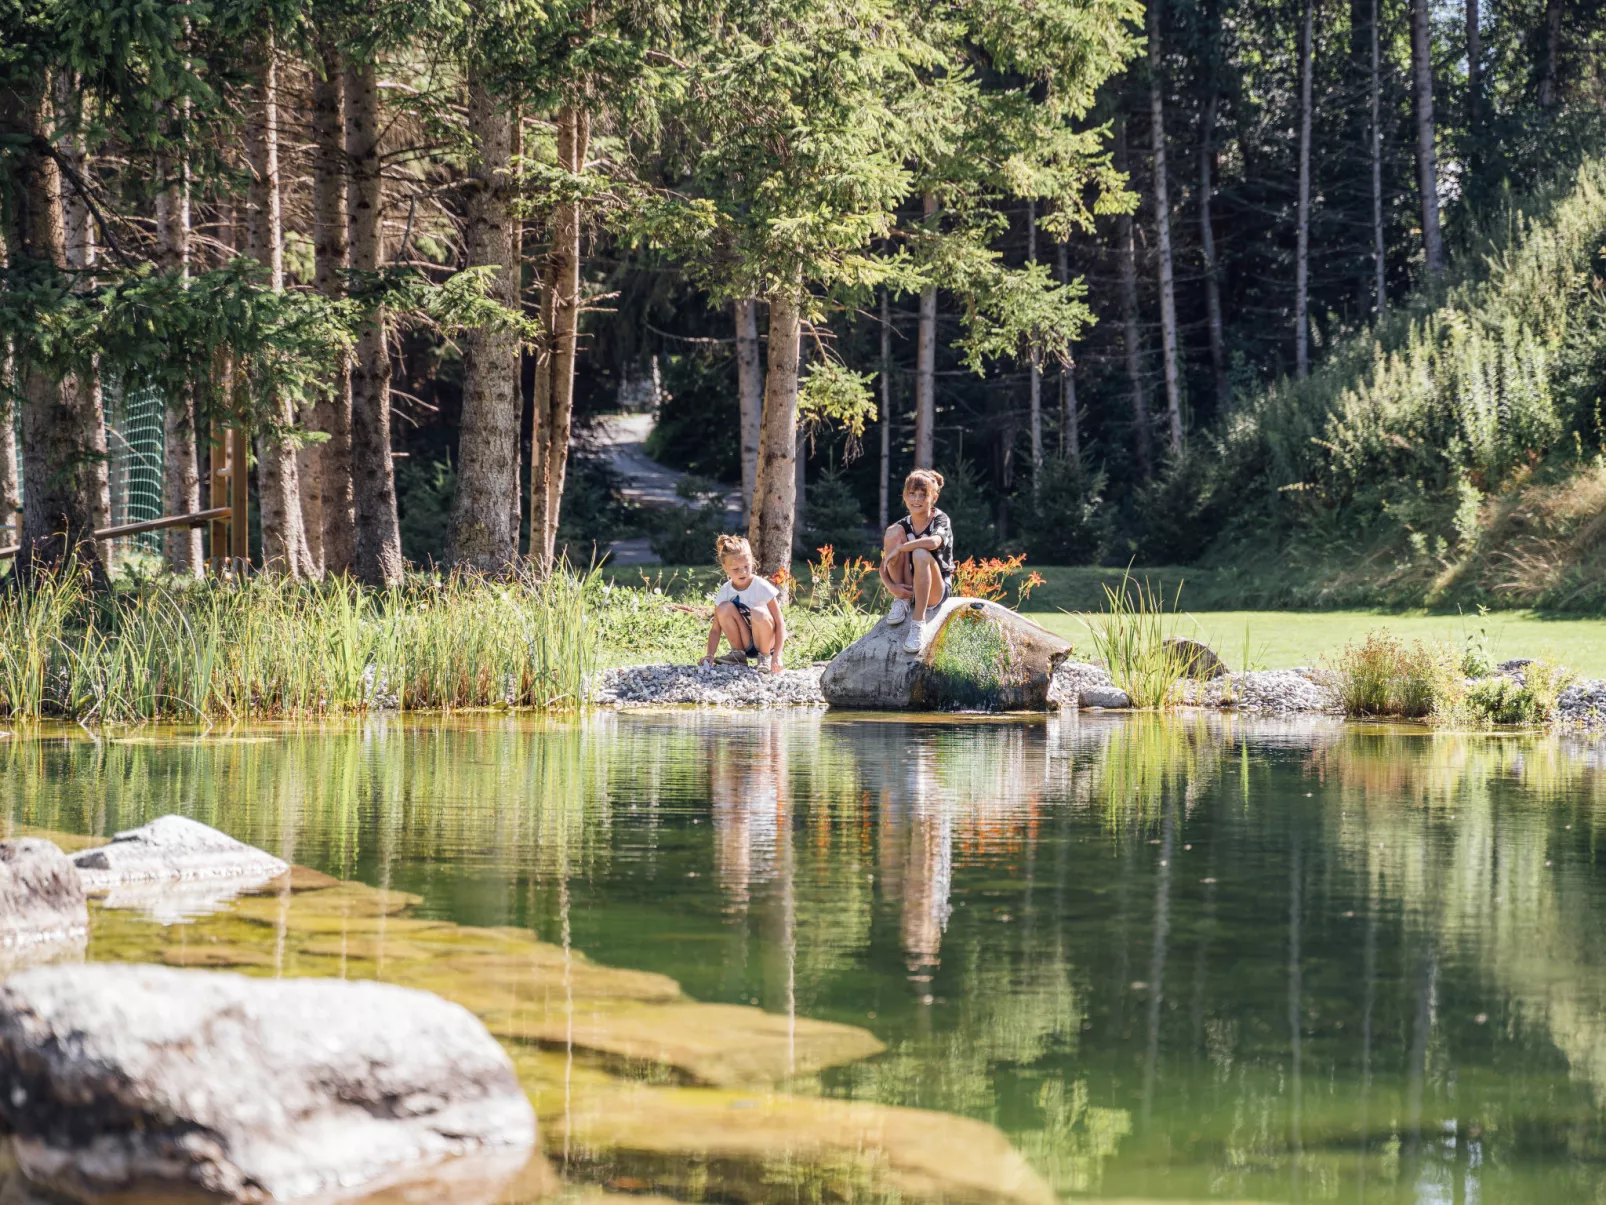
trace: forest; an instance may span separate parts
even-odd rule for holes
[[[821,545],[864,552],[910,467],[940,468],[962,555],[1026,552],[1035,564],[1203,564],[1242,570],[1249,601],[1480,599],[1577,607],[1606,600],[1588,557],[1606,490],[1599,394],[1606,374],[1606,176],[1599,165],[1606,10],[1594,0],[1278,0],[959,0],[916,7],[875,0],[499,0],[475,3],[326,0],[0,0],[0,143],[5,265],[0,282],[0,509],[18,514],[16,580],[70,557],[103,574],[110,493],[107,399],[152,389],[163,405],[163,513],[196,514],[231,431],[249,441],[256,564],[278,575],[396,585],[412,563],[483,571],[588,559],[617,537],[650,532],[668,561],[696,559],[725,487],[740,487],[760,571],[772,574]],[[590,436],[595,416],[644,401],[659,413],[649,450],[706,486],[669,517],[627,506]],[[164,567],[183,576],[204,570],[202,532],[195,527],[163,536]]]

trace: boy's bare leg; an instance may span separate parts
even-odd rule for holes
[[[752,632],[734,603],[728,602],[717,605],[716,614],[720,627],[732,650],[744,652],[752,645]]]

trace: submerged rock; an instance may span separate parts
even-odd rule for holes
[[[80,1200],[115,1194],[254,1203],[352,1191],[424,1164],[473,1153],[526,1150],[535,1142],[535,1118],[506,1053],[465,1009],[425,993],[381,983],[307,979],[283,981],[140,965],[94,965],[30,969],[0,985],[0,1113],[13,1133],[18,1164],[31,1181]]]
[[[832,707],[877,710],[918,710],[952,708],[999,710],[1041,710],[1049,706],[1049,690],[1056,668],[1073,652],[1070,643],[997,603],[974,599],[949,599],[927,623],[930,634],[920,655],[903,651],[908,626],[889,626],[885,618],[830,663],[821,677],[821,692]]]
[[[831,1099],[692,1088],[618,1087],[591,1087],[567,1108],[542,1117],[548,1151],[564,1151],[570,1166],[597,1180],[627,1182],[672,1196],[781,1205],[834,1201],[926,1203],[933,1205],[1052,1205],[1057,1199],[1045,1181],[997,1128],[982,1122],[938,1112]]]
[[[1089,685],[1081,689],[1078,695],[1078,705],[1082,708],[1123,709],[1131,707],[1131,699],[1125,691],[1113,685]]]
[[[9,955],[31,947],[83,941],[88,935],[88,917],[84,891],[73,864],[57,846],[45,839],[25,837],[0,842],[0,950]]]
[[[72,856],[86,892],[94,894],[132,885],[227,880],[237,881],[226,891],[229,896],[253,883],[262,883],[287,873],[291,867],[278,858],[187,817],[171,813],[141,827],[116,834],[110,843],[82,850]]]

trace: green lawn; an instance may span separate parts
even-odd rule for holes
[[[1606,618],[1547,618],[1523,611],[1493,612],[1484,617],[1359,611],[1305,612],[1281,611],[1185,611],[1174,619],[1176,634],[1204,640],[1236,671],[1245,660],[1246,632],[1250,668],[1278,668],[1319,665],[1368,633],[1382,628],[1406,640],[1431,639],[1463,646],[1469,634],[1485,631],[1493,658],[1533,657],[1559,662],[1587,677],[1606,677]],[[1087,628],[1074,614],[1032,610],[1033,597],[1025,613],[1044,626],[1072,641],[1081,652],[1089,649]]]

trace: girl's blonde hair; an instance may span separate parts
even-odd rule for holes
[[[716,559],[722,566],[728,558],[738,555],[745,555],[751,563],[753,558],[749,542],[745,537],[727,534],[720,534],[716,540]]]
[[[932,469],[916,469],[907,475],[903,488],[904,495],[913,491],[927,494],[934,500],[938,497],[945,482],[941,474]]]

